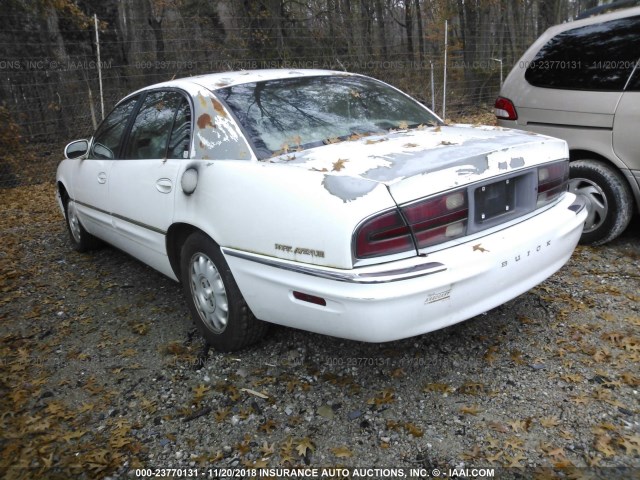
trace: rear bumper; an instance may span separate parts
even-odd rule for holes
[[[529,219],[475,240],[420,257],[375,266],[344,270],[300,264],[226,248],[222,249],[240,289],[256,317],[266,321],[338,337],[371,342],[383,342],[419,335],[463,321],[506,302],[542,282],[566,263],[579,240],[586,215],[583,200],[568,193],[557,205]],[[321,306],[294,298],[293,290],[325,299],[327,305]]]

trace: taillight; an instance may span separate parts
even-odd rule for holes
[[[465,235],[467,230],[468,212],[467,190],[459,190],[401,207],[403,218],[396,210],[387,212],[366,221],[359,227],[356,233],[356,242],[355,255],[359,258],[367,258],[404,252],[415,248],[413,235],[418,248],[422,248],[445,242]]]
[[[409,227],[405,223],[397,210],[393,210],[372,218],[364,222],[358,229],[356,233],[356,246],[355,253],[358,258],[366,258],[402,252],[413,249],[414,246]]]
[[[563,192],[567,191],[569,176],[569,160],[549,164],[538,168],[538,191],[536,208],[540,207],[552,202],[560,196]]]
[[[495,104],[495,114],[498,119],[511,120],[517,120],[518,118],[517,112],[515,107],[512,101],[506,98],[502,97],[497,97]]]
[[[402,207],[402,212],[412,228],[418,248],[423,248],[458,238],[466,234],[468,217],[468,204],[466,190],[459,190],[436,197],[431,198]]]

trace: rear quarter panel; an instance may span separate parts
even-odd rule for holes
[[[189,196],[181,192],[176,195],[175,221],[193,225],[204,231],[221,246],[312,264],[342,268],[351,268],[353,263],[351,249],[352,235],[357,224],[367,216],[395,206],[384,185],[377,184],[366,194],[352,201],[345,201],[331,194],[323,185],[323,173],[254,161],[212,160],[195,160],[187,166],[198,170],[198,185],[195,192]]]

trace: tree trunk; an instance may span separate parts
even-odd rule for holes
[[[405,22],[404,26],[406,31],[407,41],[407,51],[409,60],[414,61],[414,54],[413,31],[413,23],[410,0],[405,0]]]
[[[386,58],[388,54],[387,45],[386,33],[385,26],[384,12],[382,2],[382,0],[375,0],[375,7],[376,19],[378,26],[378,37],[383,57]]]
[[[419,62],[422,63],[425,57],[425,48],[424,35],[422,21],[422,16],[421,9],[420,0],[415,0],[415,8],[416,12],[417,28],[419,52]]]
[[[368,2],[367,0],[360,0],[360,13],[362,33],[363,51],[366,55],[371,56],[372,54],[372,38],[371,34],[372,24],[372,16],[369,11]]]

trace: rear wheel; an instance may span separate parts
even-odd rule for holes
[[[633,213],[633,200],[631,192],[625,180],[619,172],[602,161],[592,160],[580,160],[570,163],[570,192],[583,195],[587,201],[588,214],[581,239],[581,243],[599,245],[609,242],[621,234],[629,224]]]
[[[209,344],[217,350],[223,352],[239,350],[259,340],[266,332],[267,324],[255,318],[248,307],[218,246],[204,234],[197,232],[188,237],[181,250],[181,274],[183,287],[194,322]]]

